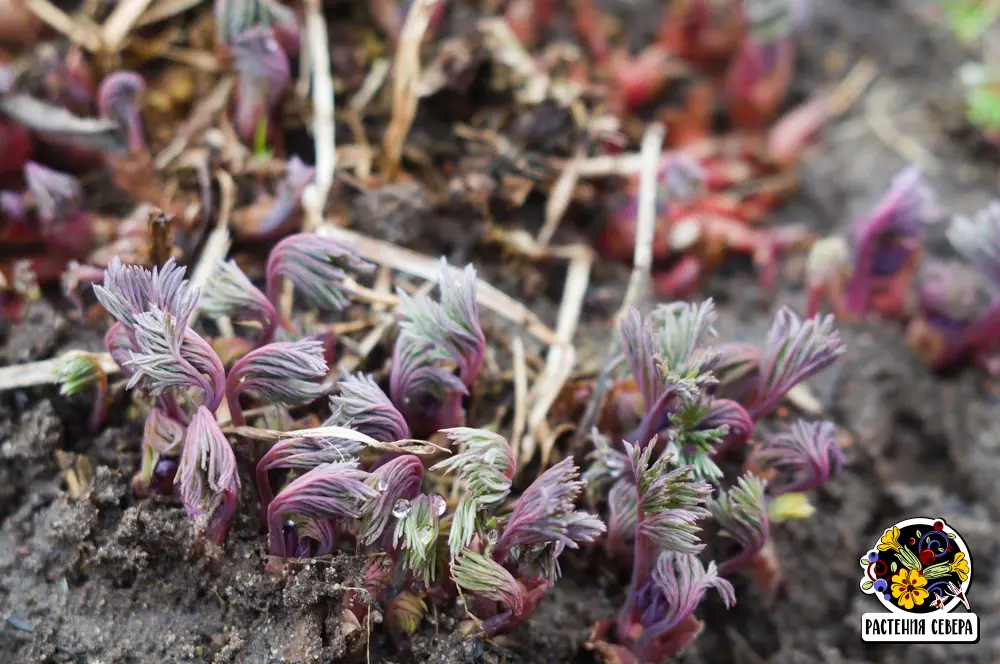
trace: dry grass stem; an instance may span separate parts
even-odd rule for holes
[[[70,351],[60,356],[46,360],[21,364],[0,368],[0,391],[59,383],[59,370],[67,358],[82,354],[91,356],[98,362],[101,369],[108,375],[119,373],[119,368],[117,364],[108,353],[88,353],[81,351]]]
[[[550,77],[539,69],[535,60],[520,41],[503,18],[486,18],[479,21],[477,26],[483,38],[484,45],[489,52],[494,62],[510,70],[513,81],[517,89],[515,93],[518,101],[525,105],[535,105],[544,101],[550,92],[551,84]]]
[[[148,8],[153,0],[120,0],[111,14],[105,22],[102,28],[102,40],[104,49],[110,53],[117,52],[123,41],[140,17]]]
[[[544,225],[539,233],[537,240],[538,247],[543,250],[548,246],[566,211],[571,203],[574,190],[579,180],[579,167],[585,155],[585,148],[580,146],[570,161],[563,169],[552,187],[546,204]]]
[[[576,255],[569,263],[556,329],[557,341],[549,347],[544,369],[532,388],[530,399],[532,405],[528,420],[528,432],[523,441],[522,460],[532,459],[536,444],[541,440],[542,466],[547,465],[556,437],[551,433],[545,420],[549,411],[571,374],[576,361],[576,352],[572,342],[578,325],[594,259],[593,251],[585,245],[579,245]]]
[[[617,330],[619,317],[626,308],[633,305],[645,292],[648,287],[652,262],[652,244],[655,232],[657,192],[662,148],[665,132],[663,125],[655,124],[646,129],[641,146],[642,169],[640,173],[637,219],[633,267],[621,307],[615,317],[614,331],[608,355],[597,378],[588,406],[577,430],[577,435],[587,436],[597,418],[603,396],[611,380],[611,375],[621,347]]]
[[[207,1],[205,0],[162,0],[147,9],[135,23],[135,27],[138,28],[154,24],[177,16]]]
[[[315,190],[311,201],[317,226],[334,180],[336,161],[336,142],[334,116],[335,110],[335,98],[330,63],[329,38],[326,21],[322,13],[319,0],[307,0],[306,5],[306,31],[312,81],[312,94],[313,110],[312,125],[315,144]]]
[[[229,221],[235,202],[235,184],[232,177],[227,171],[219,170],[216,175],[220,190],[219,216],[215,227],[207,239],[191,277],[192,286],[202,289],[209,283],[209,279],[215,274],[219,261],[224,260],[228,253],[231,245],[231,237],[229,229]],[[233,324],[227,316],[216,319],[220,333],[224,336],[234,336]]]
[[[380,58],[372,64],[366,77],[361,86],[349,102],[347,107],[356,113],[361,115],[377,94],[387,80],[391,65],[387,58]]]
[[[442,452],[450,453],[448,449],[423,440],[409,439],[394,441],[379,441],[358,431],[346,427],[332,426],[286,431],[271,430],[247,426],[226,429],[225,432],[249,439],[267,441],[276,441],[294,438],[318,438],[343,439],[361,443],[372,448],[386,451],[422,455],[434,455]]]
[[[419,100],[418,91],[421,70],[420,49],[434,8],[440,0],[415,0],[409,7],[401,32],[399,42],[394,59],[392,109],[391,119],[385,134],[383,144],[383,172],[386,179],[393,180],[398,176],[401,165],[404,143],[415,118]]]
[[[512,350],[514,381],[514,418],[510,443],[519,466],[523,465],[520,452],[521,442],[527,427],[528,407],[528,370],[523,339],[519,336],[515,336],[512,341]]]
[[[90,22],[83,21],[76,17],[71,17],[47,0],[27,0],[26,7],[43,22],[75,43],[92,52],[99,52],[103,44],[101,36],[98,31]]]
[[[353,244],[365,259],[431,282],[437,281],[440,265],[438,260],[398,246],[394,244],[376,239],[327,223],[322,225],[317,232],[339,238]],[[545,345],[559,343],[556,333],[547,326],[521,302],[505,294],[483,280],[477,279],[477,294],[479,304],[509,321],[525,328],[532,336]]]

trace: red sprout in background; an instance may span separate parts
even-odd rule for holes
[[[142,76],[133,71],[117,71],[108,75],[102,80],[98,93],[98,106],[101,116],[112,120],[119,124],[125,135],[128,149],[132,154],[146,150],[147,146],[140,113],[142,97],[147,87]]]
[[[256,135],[262,125],[266,123],[268,139],[273,141],[279,137],[273,121],[291,79],[290,64],[287,55],[276,38],[273,30],[265,26],[257,26],[242,32],[231,44],[234,65],[237,75],[233,121],[240,139],[248,144],[253,144]]]
[[[285,53],[291,57],[296,57],[300,51],[302,27],[301,21],[296,11],[277,0],[215,0],[213,7],[217,44],[231,46],[245,31],[259,26],[272,28],[276,39]]]

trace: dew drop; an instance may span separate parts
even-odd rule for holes
[[[385,478],[379,478],[377,487],[379,492],[384,492],[388,488],[388,484]]]
[[[445,498],[439,494],[433,494],[431,497],[432,504],[436,510],[437,516],[441,516],[445,513],[447,506]]]
[[[498,531],[494,530],[490,530],[487,534],[487,538],[490,545],[496,545],[500,539],[500,535]]]
[[[398,499],[394,505],[392,513],[396,518],[403,518],[409,515],[412,510],[412,507],[409,501],[405,499]]]

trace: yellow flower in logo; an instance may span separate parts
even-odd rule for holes
[[[922,605],[930,593],[924,588],[928,581],[919,570],[911,570],[903,567],[898,573],[893,576],[891,589],[892,595],[897,600],[897,604],[907,610],[912,610],[915,605]]]
[[[958,552],[950,563],[950,567],[951,571],[957,574],[962,582],[966,581],[970,572],[968,562],[965,558],[965,554],[961,552]]]
[[[900,534],[899,528],[894,527],[885,532],[881,538],[877,548],[881,551],[886,551],[890,550],[899,551],[901,547],[898,541]]]

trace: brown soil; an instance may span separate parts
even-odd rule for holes
[[[86,403],[62,399],[53,388],[0,393],[0,662],[329,662],[353,651],[361,661],[544,662],[595,661],[584,645],[592,623],[613,614],[623,591],[624,574],[598,550],[566,558],[563,579],[526,627],[488,644],[455,633],[461,613],[444,611],[426,619],[408,654],[396,652],[375,615],[371,625],[350,626],[339,615],[346,588],[356,584],[359,561],[347,555],[287,568],[282,574],[265,574],[266,546],[254,509],[245,510],[231,528],[224,553],[194,546],[189,522],[178,505],[132,501],[127,484],[138,463],[139,431],[127,415],[127,400],[118,395],[108,427],[95,437],[85,431]],[[837,422],[854,436],[846,469],[816,497],[818,512],[811,520],[775,528],[785,584],[776,597],[765,598],[748,583],[737,583],[738,605],[728,612],[712,597],[700,609],[708,628],[682,660],[693,663],[992,662],[1000,660],[1000,583],[993,570],[1000,561],[1000,536],[991,525],[1000,515],[1000,413],[997,384],[971,369],[949,377],[930,376],[906,351],[900,331],[882,322],[843,328],[850,356],[814,384]],[[917,2],[825,0],[815,3],[815,19],[804,39],[798,78],[800,96],[843,75],[842,63],[863,56],[873,59],[882,74],[875,87],[892,93],[878,113],[934,154],[936,167],[928,173],[945,209],[970,212],[995,193],[998,159],[962,130],[952,74],[964,57],[941,27],[924,23],[912,11]],[[873,606],[857,589],[858,558],[887,524],[916,515],[943,517],[965,538],[977,564],[970,599],[981,620],[979,645],[870,647],[859,640],[860,614]],[[876,200],[903,160],[873,132],[862,105],[827,129],[802,168],[803,188],[781,216],[782,221],[803,221],[826,233]],[[542,273],[530,288],[498,267],[495,250],[473,244],[482,225],[470,209],[424,214],[429,202],[420,191],[383,192],[399,210],[395,219],[373,215],[386,201],[356,201],[352,208],[359,230],[462,260],[475,260],[497,286],[524,298],[552,323],[562,275]],[[706,292],[720,303],[723,335],[761,336],[777,303],[802,304],[801,288],[794,260],[778,293],[762,293],[748,283],[748,267],[737,264],[712,280]],[[81,338],[61,315],[44,303],[7,333],[4,360],[11,364],[49,357],[68,347],[100,347],[98,331]],[[600,357],[606,342],[608,313],[620,302],[626,267],[598,265],[581,330],[584,357]],[[86,495],[70,499],[55,451],[86,455],[95,469]],[[559,152],[564,144],[553,138],[565,124],[539,113],[535,150]],[[561,231],[557,240],[579,238],[592,224],[588,219]],[[533,231],[541,220],[537,206],[517,215]],[[417,135],[440,133],[432,124],[418,124]],[[944,251],[938,232],[931,247]]]

